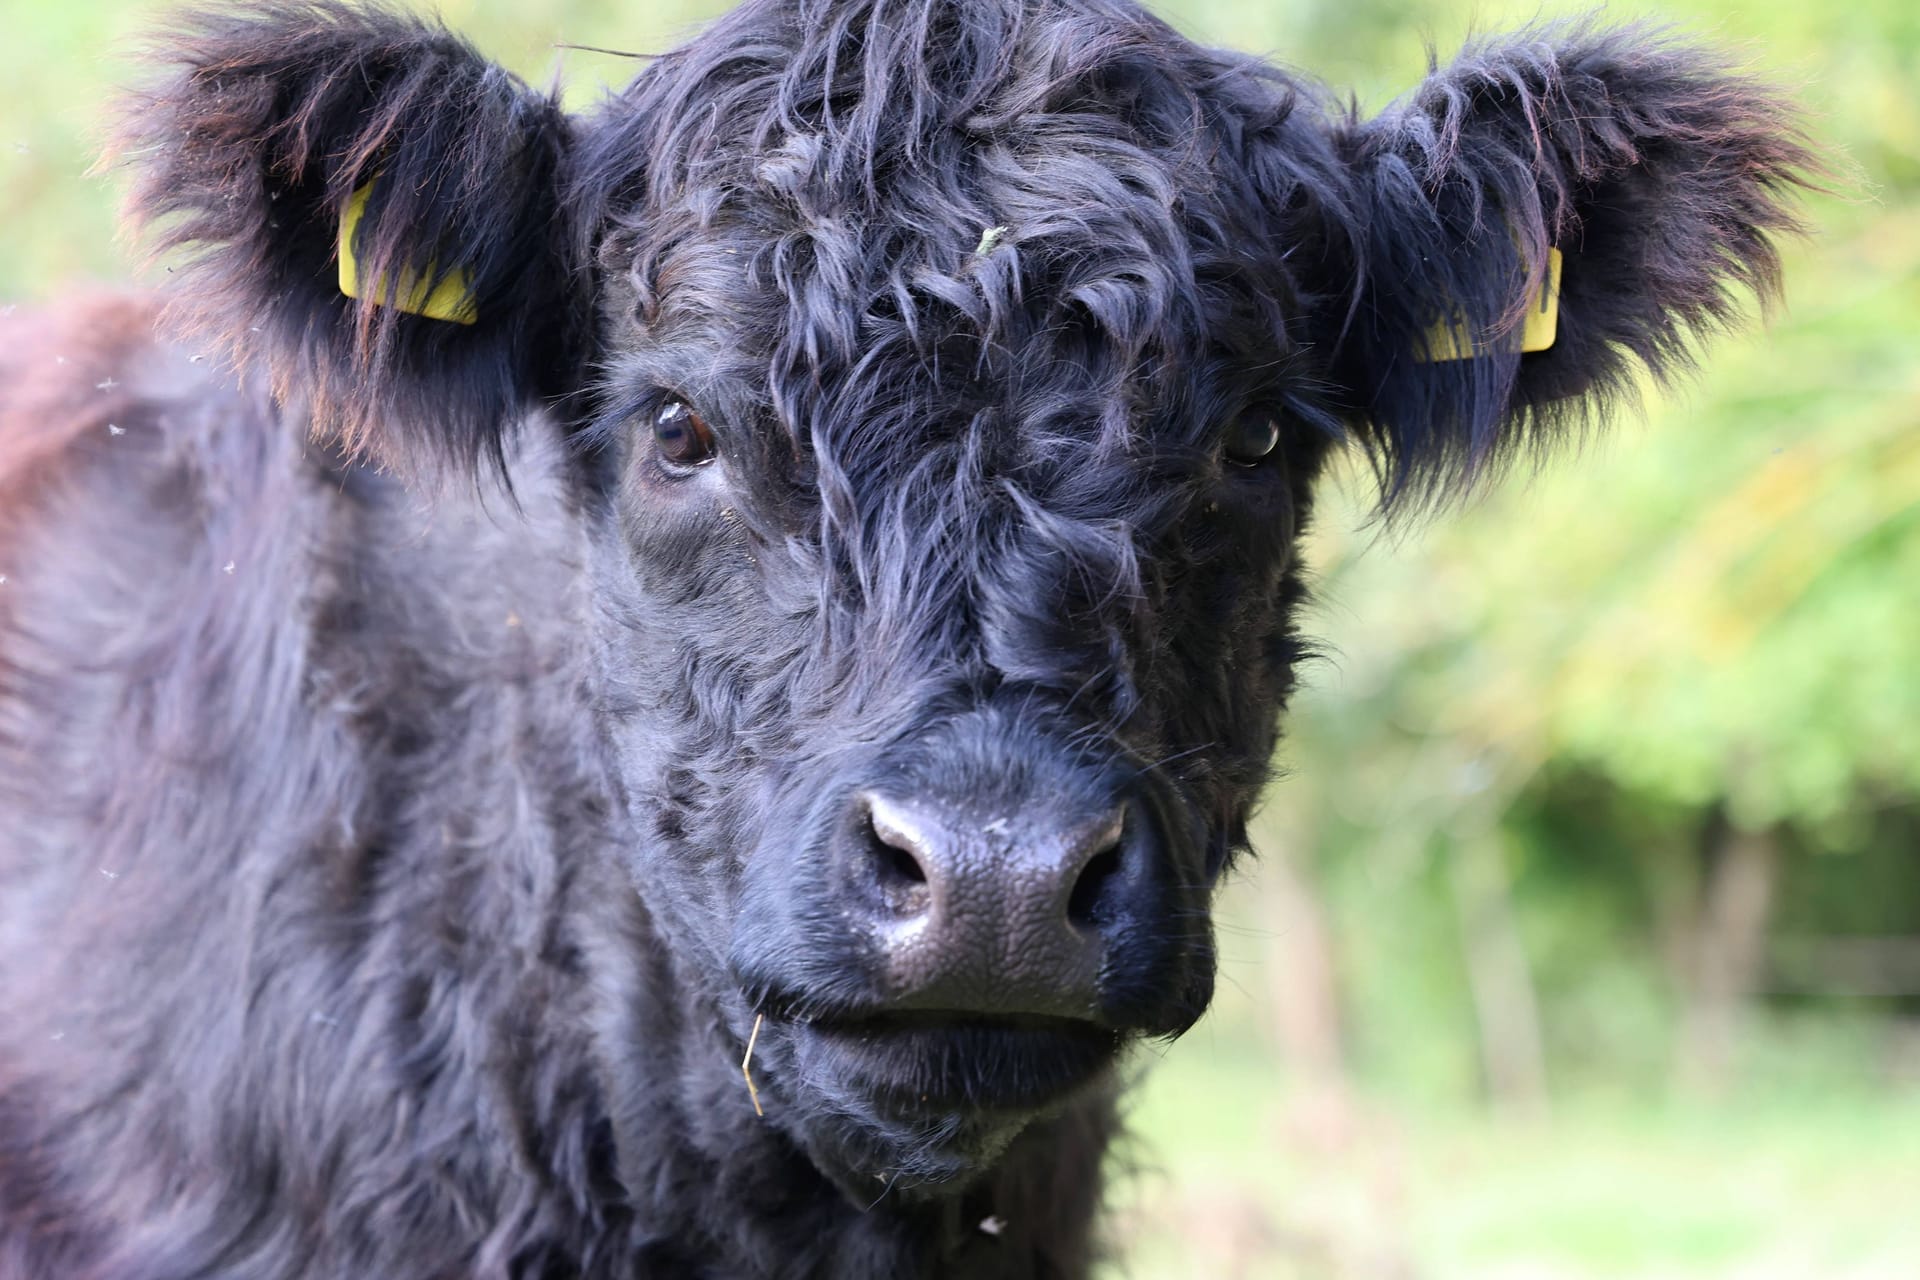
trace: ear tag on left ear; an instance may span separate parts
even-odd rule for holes
[[[1547,255],[1546,268],[1539,292],[1530,306],[1518,331],[1519,351],[1524,354],[1545,351],[1552,347],[1557,337],[1558,305],[1562,273],[1563,258],[1560,249],[1550,248]],[[1427,333],[1423,349],[1416,357],[1423,363],[1469,359],[1478,354],[1463,319],[1456,319],[1453,323],[1437,322]]]
[[[430,289],[427,282],[436,274],[430,263],[424,276],[409,272],[403,273],[393,303],[396,310],[469,326],[477,323],[478,313],[467,274],[457,271],[442,277]],[[362,298],[363,288],[353,243],[372,185],[370,181],[353,192],[342,211],[338,248],[340,292],[350,298]],[[384,305],[386,301],[386,283],[383,279],[371,288],[370,300]]]

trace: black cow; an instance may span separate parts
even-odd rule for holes
[[[1786,201],[1814,167],[1777,97],[1658,32],[1561,24],[1479,44],[1372,120],[1264,63],[1196,46],[1124,0],[751,0],[586,116],[570,116],[435,25],[382,9],[303,2],[191,16],[161,46],[167,69],[123,116],[134,220],[195,251],[164,311],[144,297],[104,297],[2,322],[0,387],[0,1276],[23,1279],[1079,1276],[1087,1270],[1119,1060],[1132,1043],[1185,1030],[1209,1001],[1209,895],[1241,849],[1300,653],[1297,541],[1328,455],[1357,445],[1401,506],[1457,492],[1518,446],[1549,442],[1732,315],[1742,288],[1773,289]]]

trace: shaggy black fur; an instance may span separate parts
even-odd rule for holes
[[[380,8],[295,4],[194,14],[154,52],[165,72],[127,113],[134,218],[196,253],[163,317],[143,299],[99,299],[0,322],[0,1277],[141,1280],[256,1277],[1077,1276],[1087,1271],[1123,1048],[1197,1018],[1212,986],[1209,894],[1243,843],[1299,657],[1297,542],[1326,456],[1349,439],[1378,460],[1390,499],[1456,491],[1517,446],[1567,433],[1634,376],[1684,365],[1692,333],[1729,319],[1736,288],[1774,289],[1785,196],[1814,167],[1774,96],[1658,32],[1551,26],[1479,46],[1373,121],[1272,67],[1196,46],[1121,0],[751,0],[584,118],[569,118],[437,26]],[[850,817],[875,790],[978,819],[1120,804],[1128,822],[1109,871],[1075,882],[1074,919],[1103,956],[1082,1016],[916,1007],[889,960],[870,860],[848,850]],[[332,253],[339,209],[374,182],[358,248],[370,280],[461,270],[474,282],[481,322],[462,328],[339,296]],[[1567,255],[1560,345],[1537,357],[1499,354],[1552,244]],[[718,456],[694,467],[655,446],[651,422],[676,400],[710,423]],[[1482,335],[1485,359],[1418,364],[1424,333],[1456,314]],[[969,961],[1024,991],[1039,981],[1006,939]],[[753,1070],[767,1113],[756,1118],[738,1064],[758,1021]]]

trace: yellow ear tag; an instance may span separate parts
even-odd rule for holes
[[[438,320],[470,325],[477,323],[478,314],[467,273],[458,270],[443,277],[430,290],[426,283],[436,275],[430,263],[423,279],[411,272],[403,273],[393,304],[397,310]],[[372,185],[370,181],[353,192],[341,213],[338,249],[340,291],[349,298],[361,298],[363,294],[353,243]],[[385,305],[387,291],[384,279],[373,289],[370,300]]]
[[[1563,259],[1560,249],[1550,247],[1546,262],[1546,270],[1538,296],[1528,310],[1518,332],[1519,350],[1523,353],[1542,352],[1553,346],[1557,336],[1558,308]],[[1427,333],[1424,348],[1416,357],[1424,363],[1467,359],[1479,354],[1474,347],[1464,319],[1456,319],[1453,323],[1437,322]]]

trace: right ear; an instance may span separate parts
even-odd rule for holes
[[[174,72],[128,104],[117,150],[138,170],[129,216],[137,226],[160,220],[159,247],[196,246],[201,252],[181,271],[177,304],[246,359],[266,365],[277,396],[305,395],[321,428],[392,463],[499,461],[504,429],[535,399],[565,394],[583,360],[591,309],[572,273],[573,233],[564,223],[561,187],[571,132],[564,112],[438,25],[374,8],[310,3],[194,12],[159,47]],[[414,289],[437,284],[459,296],[468,325],[404,310]],[[357,301],[340,292],[340,219],[365,189],[352,248],[360,286]]]

